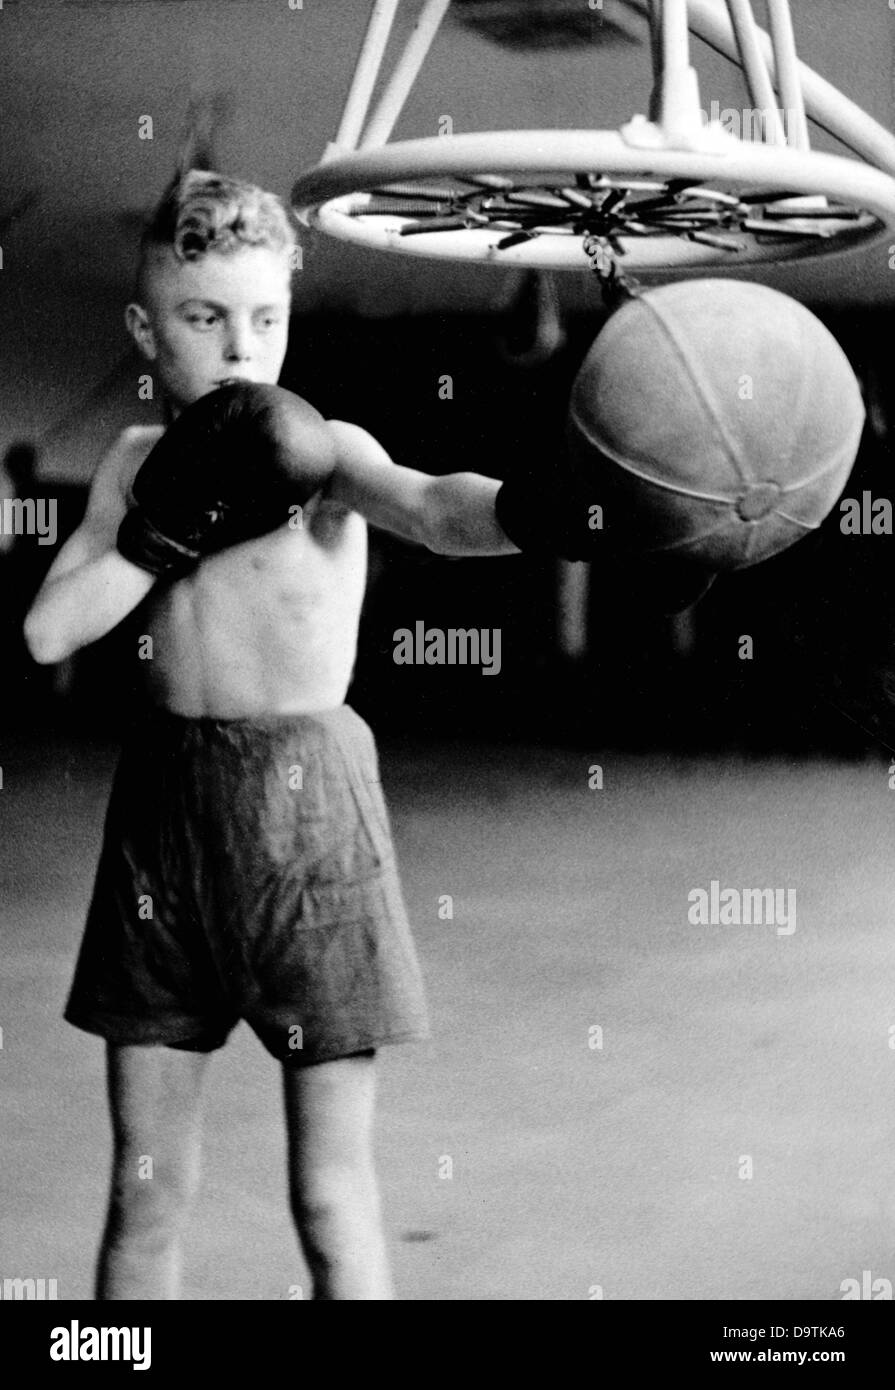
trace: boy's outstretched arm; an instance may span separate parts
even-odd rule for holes
[[[395,464],[384,449],[363,429],[347,422],[329,421],[337,445],[338,463],[326,493],[329,499],[359,512],[372,524],[441,554],[460,556],[486,556],[518,553],[518,549],[503,531],[495,515],[495,499],[502,483],[471,471],[435,477]]]

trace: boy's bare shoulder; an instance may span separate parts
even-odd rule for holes
[[[124,429],[110,452],[118,452],[122,457],[124,468],[130,466],[136,458],[141,463],[166,431],[163,425],[133,425]]]
[[[154,425],[134,425],[126,427],[118,438],[128,447],[135,448],[145,447],[150,449],[158,440],[165,431],[165,427],[159,423]]]
[[[123,430],[103,457],[94,476],[93,491],[120,494],[126,501],[130,501],[131,486],[138,470],[151,450],[165,432],[162,425],[145,426],[138,425],[127,427]]]
[[[133,501],[131,490],[134,479],[142,463],[164,431],[163,426],[133,426],[124,429],[103,456],[92,478],[84,524],[87,530],[104,535],[114,531]]]

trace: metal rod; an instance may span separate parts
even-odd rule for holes
[[[751,5],[750,0],[726,0],[727,6],[737,41],[741,61],[753,104],[760,114],[764,141],[777,145],[786,145],[786,135],[776,104],[776,99],[769,71],[758,40],[758,31]]]
[[[336,152],[356,149],[367,114],[373,90],[379,74],[393,23],[400,0],[375,0],[371,12],[334,143],[335,151],[331,145],[326,157],[331,158]]]
[[[796,48],[795,37],[789,0],[768,0],[769,17],[776,72],[776,83],[785,115],[785,123],[788,142],[792,147],[804,150],[810,149],[810,140]]]
[[[661,44],[661,18],[662,0],[647,0],[648,4],[650,32],[650,47],[653,82],[649,114],[650,120],[657,123],[661,116],[660,100],[661,92],[662,59]]]
[[[426,0],[422,10],[365,130],[360,142],[360,148],[364,150],[384,145],[389,139],[450,3],[450,0]]]
[[[891,175],[895,175],[895,136],[855,102],[804,62],[799,61],[798,67],[807,114],[813,121],[867,163]],[[689,25],[702,41],[734,63],[739,61],[736,41],[728,15],[712,0],[688,0]],[[762,54],[769,66],[772,78],[776,77],[771,39],[760,29],[757,36]],[[650,0],[620,0],[626,5],[642,14],[649,13]]]
[[[661,65],[658,89],[651,104],[659,110],[658,121],[670,146],[681,142],[683,148],[703,124],[697,75],[690,62],[687,0],[663,0],[660,15],[660,31],[658,48]]]
[[[667,81],[669,73],[689,69],[689,33],[687,19],[687,0],[663,0],[660,22],[662,63],[662,78]]]

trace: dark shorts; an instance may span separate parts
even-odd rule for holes
[[[118,1044],[162,1044],[205,1052],[221,1046],[238,1019],[245,1018],[271,1054],[295,1065],[316,1063],[394,1042],[428,1037],[425,996],[400,888],[373,735],[358,714],[344,706],[320,714],[227,720],[189,719],[157,711],[134,731],[123,750],[111,794],[93,897],[65,1017],[72,1023]]]

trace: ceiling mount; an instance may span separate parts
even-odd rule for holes
[[[636,114],[618,130],[511,130],[393,142],[390,137],[450,5],[450,0],[424,0],[401,53],[373,102],[399,0],[375,0],[338,131],[319,164],[297,179],[291,199],[301,221],[341,240],[400,254],[547,270],[591,270],[595,243],[629,271],[668,271],[709,266],[721,269],[823,255],[895,233],[895,140],[881,125],[798,59],[789,0],[767,0],[771,33],[759,29],[750,0],[622,0],[627,8],[646,18],[655,85],[649,115]],[[691,30],[742,67],[753,105],[740,135],[706,118],[690,47]],[[810,148],[808,116],[824,125],[859,156],[857,160],[816,152]],[[528,11],[535,30],[538,10],[565,13],[545,0]],[[463,12],[496,9],[460,0]]]

